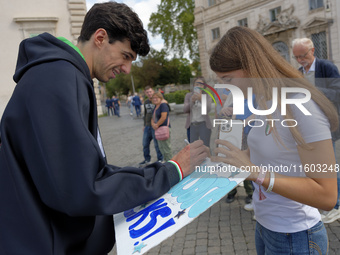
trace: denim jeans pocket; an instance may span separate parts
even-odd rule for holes
[[[318,223],[308,230],[308,234],[309,246],[310,254],[316,254],[321,255],[328,254],[328,248],[329,246],[327,234],[326,230],[322,221],[319,221]]]

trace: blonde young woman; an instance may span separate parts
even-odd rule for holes
[[[275,51],[268,41],[258,33],[245,27],[234,27],[227,32],[216,46],[210,58],[210,67],[224,83],[232,84],[240,88],[246,98],[248,87],[252,88],[258,103],[258,109],[266,110],[271,108],[273,96],[272,91],[276,87],[278,91],[278,105],[275,112],[267,116],[257,115],[255,124],[248,136],[248,151],[241,151],[226,141],[217,140],[217,143],[227,146],[230,150],[220,147],[215,150],[216,156],[218,152],[224,153],[225,157],[213,157],[213,161],[222,161],[250,171],[249,180],[253,181],[255,188],[253,196],[255,216],[257,221],[255,237],[257,253],[269,255],[280,254],[328,254],[328,242],[327,233],[321,219],[318,209],[331,210],[336,202],[337,194],[336,171],[340,169],[335,165],[335,160],[330,132],[338,127],[338,119],[335,110],[329,100],[305,79]],[[285,87],[297,87],[307,89],[311,94],[311,100],[302,105],[313,115],[304,115],[299,108],[294,105],[288,105],[286,115],[281,115],[281,89]],[[300,99],[306,96],[298,93],[293,93],[287,96],[291,99]],[[279,121],[265,121],[270,119],[278,119]],[[283,119],[286,126],[281,125]],[[297,127],[285,127],[292,126],[297,123]],[[268,169],[276,169],[270,173]]]
[[[151,99],[153,104],[155,105],[152,118],[151,123],[153,129],[156,130],[161,126],[165,126],[168,125],[169,127],[170,133],[170,137],[166,140],[157,140],[159,148],[163,156],[163,160],[167,161],[171,159],[172,158],[171,141],[171,127],[169,117],[169,108],[167,104],[168,103],[162,103],[163,97],[161,93],[159,92],[155,92],[157,93],[154,93]]]

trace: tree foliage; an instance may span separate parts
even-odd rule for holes
[[[198,46],[197,33],[194,25],[194,0],[161,0],[161,2],[156,13],[151,13],[150,22],[147,28],[151,31],[152,35],[161,35],[164,41],[166,49],[173,51],[173,53],[181,58],[189,51],[191,59],[197,59],[198,55]]]
[[[133,79],[136,92],[142,90],[147,86],[155,87],[159,85],[163,86],[169,84],[189,84],[192,77],[192,66],[187,58],[179,58],[167,59],[167,54],[165,50],[157,51],[155,49],[151,49],[150,53],[146,56],[140,58],[138,62],[133,63],[130,74],[120,74],[115,78],[106,83],[106,90],[107,96],[111,97],[115,95],[119,96],[123,94],[126,95],[133,92],[131,75]]]

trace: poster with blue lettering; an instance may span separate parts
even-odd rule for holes
[[[207,158],[201,165],[196,167],[195,171],[173,187],[165,194],[161,197],[148,203],[122,213],[114,215],[117,250],[117,255],[138,254],[143,254],[159,244],[166,239],[188,224],[222,198],[230,191],[247,177],[249,173],[232,166],[222,163],[212,162]]]

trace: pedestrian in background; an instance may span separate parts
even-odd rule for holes
[[[333,103],[337,110],[339,117],[340,109],[340,75],[337,66],[328,60],[320,59],[314,56],[315,50],[313,42],[308,38],[298,38],[292,41],[294,59],[302,66],[298,69],[303,73],[304,77],[310,81],[314,85]],[[340,171],[337,174],[338,198],[337,203],[333,209],[329,211],[323,211],[321,216],[324,223],[331,223],[340,218],[340,207],[339,209],[340,201],[339,202],[340,194]],[[336,131],[332,132],[332,139],[335,156],[336,157],[335,143],[340,137],[340,130],[339,127]]]
[[[130,115],[133,116],[133,110],[132,99],[133,97],[130,93],[127,97],[126,103],[130,111]]]
[[[136,92],[135,95],[132,100],[133,100],[133,104],[135,108],[137,118],[140,117],[141,117],[141,107],[142,103],[138,94]]]
[[[145,101],[144,104],[144,117],[143,138],[143,151],[144,161],[140,162],[139,165],[142,166],[149,164],[151,162],[150,149],[150,144],[153,139],[155,149],[157,156],[157,160],[160,162],[164,161],[163,160],[163,156],[158,146],[158,142],[155,137],[155,132],[151,125],[151,122],[155,106],[151,101],[151,99],[154,93],[154,91],[150,86],[146,86],[144,90],[145,95],[148,97]]]
[[[187,130],[188,141],[193,142],[199,139],[201,139],[208,148],[210,145],[211,132],[212,126],[211,121],[209,115],[210,110],[211,112],[211,106],[212,100],[210,96],[208,97],[206,93],[200,89],[205,88],[205,81],[203,77],[199,77],[193,80],[193,91],[186,94],[184,103],[183,112],[188,114],[187,115],[185,126]],[[205,94],[207,99],[207,104],[206,115],[202,115],[202,106],[201,102],[202,94]]]
[[[111,112],[111,116],[112,116],[114,115],[113,110],[112,100],[109,98],[106,99],[106,104],[108,115],[109,117]]]
[[[155,106],[153,113],[153,117],[151,121],[152,126],[155,131],[160,127],[163,126],[168,126],[169,128],[169,138],[165,140],[157,140],[159,147],[165,161],[167,161],[172,158],[171,141],[171,127],[169,115],[169,108],[167,104],[161,101],[164,99],[161,93],[157,92],[158,93],[154,93],[152,97],[152,101]]]
[[[121,106],[119,98],[114,95],[112,98],[112,102],[114,109],[114,114],[118,116],[119,118],[120,116],[120,104]]]

